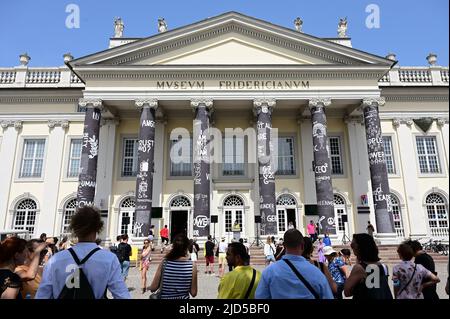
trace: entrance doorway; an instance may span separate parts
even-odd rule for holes
[[[297,229],[297,223],[296,214],[297,210],[296,208],[297,204],[295,199],[292,195],[288,194],[283,194],[278,197],[277,202],[277,215],[278,231],[278,235],[280,238],[283,237],[285,231],[289,229],[290,222]]]
[[[188,225],[188,211],[184,210],[180,210],[176,211],[172,211],[171,214],[171,224],[170,222],[171,227],[170,240],[173,241],[174,237],[179,234],[183,232],[186,236],[187,235]]]
[[[334,202],[335,220],[336,234],[340,240],[345,234],[346,236],[346,226],[345,224],[347,216],[345,199],[341,196],[337,194],[334,194]]]

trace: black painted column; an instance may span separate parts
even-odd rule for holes
[[[156,99],[143,99],[134,101],[141,113],[139,129],[138,152],[138,169],[136,179],[136,200],[134,228],[134,235],[137,237],[148,237],[151,223],[152,198],[154,166],[155,132],[156,121],[155,116],[156,109],[158,105]]]
[[[317,206],[321,233],[336,234],[336,224],[335,220],[332,181],[331,176],[332,170],[327,137],[327,124],[325,112],[325,107],[331,105],[331,100],[326,98],[322,98],[318,99],[311,99],[309,103],[312,125],[314,164],[313,166],[315,175]]]
[[[94,201],[96,186],[97,165],[99,146],[99,136],[101,115],[102,105],[102,101],[98,99],[79,99],[79,106],[86,108],[84,124],[81,159],[78,190],[77,191],[77,201],[78,207],[89,206],[94,205]]]
[[[378,107],[385,104],[384,98],[369,98],[363,100],[363,109],[367,143],[370,170],[372,190],[374,204],[376,224],[376,229],[377,233],[387,233],[392,234],[395,232],[394,227],[393,218],[390,206],[390,191],[382,135]]]
[[[272,110],[276,103],[275,99],[254,99],[254,105],[255,113],[257,117],[257,142],[259,185],[259,192],[260,198],[259,205],[261,220],[260,234],[263,236],[278,234],[275,204],[275,172],[274,163],[277,159],[274,153],[274,149],[272,140],[273,136],[272,123]]]
[[[195,113],[195,118],[193,122],[193,164],[194,170],[193,174],[194,190],[194,210],[193,237],[207,237],[210,233],[210,146],[209,144],[210,140],[209,128],[210,114],[214,102],[210,99],[199,99],[190,101]]]

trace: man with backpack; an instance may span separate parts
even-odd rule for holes
[[[126,282],[130,265],[130,257],[132,254],[132,249],[130,245],[128,244],[128,240],[129,238],[127,234],[123,234],[125,235],[122,235],[122,240],[121,242],[118,246],[117,252],[117,256],[121,265],[121,273],[124,280]]]
[[[97,235],[101,230],[103,226],[99,210],[93,207],[86,206],[78,209],[76,214],[72,217],[70,227],[71,229],[78,238],[78,243],[74,246],[55,255],[50,259],[44,269],[43,276],[35,298],[38,299],[99,299],[106,298],[106,291],[109,290],[115,299],[130,299],[131,297],[121,275],[121,267],[117,258],[114,254],[97,246],[95,242]]]

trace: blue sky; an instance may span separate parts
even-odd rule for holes
[[[349,25],[349,34],[355,48],[372,53],[384,56],[389,52],[396,52],[400,65],[426,65],[426,57],[430,51],[438,54],[438,64],[448,66],[449,28],[449,0],[442,0],[305,0],[143,0],[0,0],[0,66],[17,66],[19,53],[27,52],[31,57],[30,66],[59,66],[63,64],[62,54],[70,51],[74,57],[79,57],[106,49],[110,38],[113,34],[113,21],[116,16],[121,16],[125,24],[124,37],[145,37],[157,33],[157,17],[164,17],[172,29],[229,11],[235,11],[287,27],[292,27],[295,17],[300,16],[304,21],[304,32],[320,37],[335,37],[339,17],[348,17]],[[380,9],[380,28],[366,28],[366,7],[371,4],[376,4]],[[66,28],[66,19],[68,15],[65,8],[70,4],[76,4],[80,9],[80,28]]]

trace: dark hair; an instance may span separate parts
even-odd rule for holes
[[[311,240],[309,237],[305,237],[303,238],[304,244],[304,249],[302,255],[304,258],[309,259],[313,252],[313,245]]]
[[[228,245],[228,248],[231,249],[232,254],[238,256],[246,263],[250,260],[250,256],[248,255],[246,247],[241,243],[239,242],[233,242]]]
[[[397,251],[400,257],[403,261],[408,261],[412,259],[414,255],[414,254],[413,250],[411,246],[405,243],[403,243],[398,246]]]
[[[409,245],[412,249],[414,253],[423,249],[423,248],[420,242],[416,240],[408,240],[404,242],[405,244]]]
[[[287,248],[296,248],[298,247],[304,243],[304,238],[300,231],[296,229],[290,229],[285,232],[284,237],[284,246]]]
[[[116,238],[116,241],[120,241],[122,239],[122,235],[118,235]]]
[[[11,237],[6,239],[0,243],[0,263],[3,263],[13,259],[15,254],[23,252],[27,247],[27,241],[23,239],[16,237]]]
[[[85,207],[78,208],[76,214],[72,218],[70,224],[70,228],[77,237],[85,237],[93,233],[98,233],[102,230],[103,226],[103,222],[101,219],[100,211],[96,208],[91,206],[83,206]]]
[[[243,238],[239,238],[239,243],[243,244],[244,242]]]
[[[43,240],[44,236],[46,239],[47,235],[46,233],[42,233],[40,236],[40,239]]]
[[[356,252],[354,248],[354,252],[357,256],[360,261],[367,262],[377,262],[381,259],[378,256],[379,252],[378,248],[372,236],[365,233],[353,234],[353,241],[357,244]]]
[[[126,234],[125,234],[121,236],[122,240],[125,241],[129,239],[129,236]]]
[[[96,244],[99,245],[101,244],[102,240],[99,238],[98,237],[95,241]]]
[[[187,234],[181,233],[177,235],[173,239],[172,243],[172,247],[171,251],[167,254],[165,258],[168,260],[175,260],[181,257],[187,256],[187,252],[189,247],[190,242],[186,235]]]
[[[209,240],[213,239],[212,238],[211,234],[210,236],[209,234],[207,238],[209,239],[207,240]]]
[[[340,252],[342,253],[342,255],[347,256],[351,256],[351,252],[350,249],[344,248],[343,250],[342,248]]]
[[[56,245],[59,240],[57,237],[53,237],[54,244]]]

